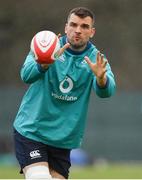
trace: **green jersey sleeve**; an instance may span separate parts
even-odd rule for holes
[[[97,95],[102,98],[106,98],[112,96],[115,92],[116,86],[114,78],[114,74],[112,73],[110,65],[108,63],[107,68],[107,82],[105,86],[106,87],[99,87],[99,85],[98,85],[96,80],[96,76],[94,76],[93,81],[93,87]]]
[[[26,58],[26,59],[21,70],[21,79],[26,83],[30,83],[30,84],[38,80],[38,79],[43,77],[45,72],[47,71],[43,69],[40,64],[39,64],[35,61],[33,53],[30,51]]]

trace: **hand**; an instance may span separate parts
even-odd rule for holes
[[[57,57],[61,56],[66,49],[69,48],[70,44],[68,43],[65,44],[65,45],[58,50],[55,56]]]
[[[69,48],[70,44],[68,43],[66,43],[63,47],[59,49],[59,50],[56,54],[55,56],[59,57],[60,56],[61,56],[66,49]],[[59,39],[61,36],[60,32],[57,36]]]
[[[41,64],[41,67],[44,69],[48,69],[49,65],[50,64]]]
[[[108,63],[106,59],[104,59],[104,55],[102,55],[99,51],[97,54],[97,58],[95,63],[92,63],[90,59],[86,56],[85,55],[85,59],[91,69],[95,75],[96,76],[98,85],[102,87],[106,85],[107,78],[106,75],[106,71],[107,71],[106,67],[107,63]]]
[[[55,53],[56,58],[62,55],[64,51],[68,48],[69,48],[70,44],[68,43],[65,44],[65,45],[58,50],[56,54]],[[41,64],[42,68],[47,69],[49,66],[49,64]],[[61,36],[61,34],[58,34],[58,38],[62,37]]]

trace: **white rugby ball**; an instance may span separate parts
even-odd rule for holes
[[[55,57],[57,52],[60,48],[60,44],[58,36],[53,32],[45,30],[43,31],[41,31],[36,34],[33,38],[31,42],[31,49],[35,56],[36,61],[41,64],[49,64],[53,63],[56,59]]]

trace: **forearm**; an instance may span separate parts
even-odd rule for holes
[[[97,95],[102,98],[106,98],[112,96],[114,94],[116,87],[116,86],[113,74],[112,73],[108,73],[106,76],[106,81],[105,85],[101,86],[100,87],[100,83],[99,85],[96,77],[94,77],[93,83],[93,87]]]
[[[106,84],[107,82],[107,78],[106,73],[102,78],[96,77],[96,79],[98,86],[103,88]]]
[[[40,78],[43,77],[45,72],[46,72],[47,69],[48,68],[41,65],[36,62],[32,53],[30,52],[27,57],[23,66],[21,70],[21,76],[22,80],[26,83],[32,83],[36,81]]]

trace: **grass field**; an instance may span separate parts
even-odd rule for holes
[[[70,175],[70,179],[142,179],[142,164],[109,164],[111,165],[106,165],[100,166],[102,165],[96,166],[78,167],[72,167],[71,170]],[[7,166],[0,166],[0,179],[23,179],[23,176],[19,174],[19,170],[17,167]]]

